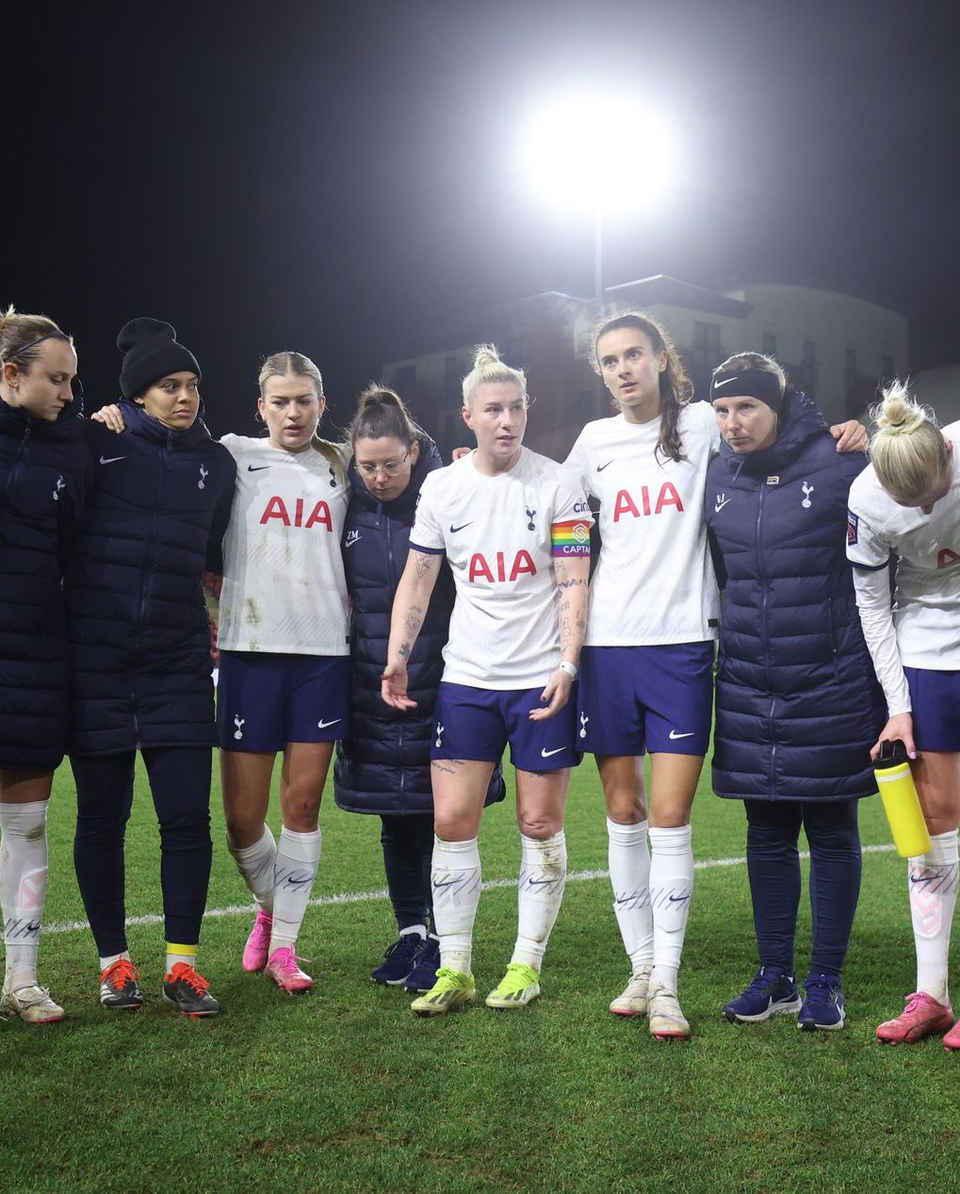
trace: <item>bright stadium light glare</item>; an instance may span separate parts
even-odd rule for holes
[[[582,210],[604,216],[621,212],[647,212],[660,208],[677,183],[673,134],[663,113],[633,95],[573,93],[552,101],[535,110],[522,129],[519,148],[523,173],[530,189],[548,203],[568,209]]]

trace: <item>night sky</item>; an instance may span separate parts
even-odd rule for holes
[[[607,224],[606,284],[661,272],[720,289],[748,280],[791,282],[843,290],[892,306],[911,317],[912,369],[959,361],[954,294],[960,265],[959,6],[927,3],[613,3],[482,2],[196,3],[80,3],[63,19],[49,5],[3,19],[3,242],[0,301],[51,315],[76,336],[89,408],[117,394],[116,332],[126,319],[143,314],[169,319],[201,361],[210,429],[252,432],[258,361],[266,353],[295,347],[318,361],[337,420],[347,421],[356,392],[384,361],[432,346],[431,332],[450,312],[551,289],[592,292],[592,232],[583,214],[546,211],[526,192],[517,168],[515,138],[527,111],[546,95],[593,85],[639,93],[670,114],[682,176],[678,191],[659,215],[621,215]],[[619,152],[590,166],[616,189],[620,157],[643,157],[656,172],[658,150],[624,128]]]

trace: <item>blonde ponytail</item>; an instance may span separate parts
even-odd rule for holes
[[[517,385],[525,401],[527,397],[526,378],[524,371],[510,367],[502,361],[495,344],[479,344],[474,350],[473,365],[471,370],[462,380],[463,406],[469,407],[479,386],[491,383],[511,383]]]
[[[877,428],[870,441],[870,458],[879,481],[886,492],[898,502],[907,506],[916,506],[946,474],[949,463],[946,442],[937,425],[935,416],[930,408],[922,406],[910,395],[907,383],[897,379],[882,391],[882,401],[869,412]]]

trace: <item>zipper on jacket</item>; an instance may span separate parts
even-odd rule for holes
[[[404,721],[398,720],[398,737],[399,785],[400,812],[404,812],[405,782],[404,743]],[[388,517],[386,528],[387,559],[388,565],[388,580],[395,595],[398,579],[395,574],[395,569],[390,522]],[[378,508],[378,522],[382,509],[382,503]],[[409,675],[409,661],[408,663],[408,677]]]
[[[777,745],[775,729],[775,715],[776,699],[774,692],[768,645],[767,618],[767,579],[763,563],[761,527],[764,501],[765,486],[761,483],[758,494],[758,502],[755,532],[755,539],[758,573],[761,584],[761,649],[764,655],[766,676],[771,698],[768,719],[771,742],[770,782],[770,795],[775,796],[775,774]]]
[[[168,454],[173,450],[173,432],[169,430],[166,440],[166,446],[162,449],[156,497],[153,514],[152,530],[148,541],[149,547],[141,584],[141,595],[134,648],[135,657],[139,656],[142,629],[144,620],[147,596],[147,585],[151,570],[157,534],[157,527]],[[138,749],[140,747],[139,727],[135,699],[134,687],[131,680],[131,695],[135,734]]]
[[[828,620],[834,676],[835,680],[839,681],[838,642],[834,615],[833,598],[828,596],[827,601]]]

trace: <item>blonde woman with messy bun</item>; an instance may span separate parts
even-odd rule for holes
[[[414,1013],[437,1016],[473,999],[472,932],[482,886],[478,838],[482,807],[494,769],[508,741],[516,774],[517,812],[522,844],[516,949],[503,979],[486,998],[487,1007],[521,1008],[540,995],[539,974],[546,945],[561,902],[566,874],[564,812],[571,767],[577,763],[570,697],[586,623],[591,513],[576,477],[558,464],[521,446],[528,416],[525,374],[503,363],[494,346],[480,345],[463,385],[463,419],[477,439],[476,449],[424,479],[405,569],[395,597],[382,694],[387,704],[400,711],[417,707],[408,694],[408,664],[445,556],[454,575],[456,595],[434,717],[431,757],[435,836],[432,864],[433,913],[441,957],[435,985],[411,1004]]]
[[[851,486],[847,538],[864,635],[887,702],[889,719],[872,753],[875,758],[882,742],[900,740],[905,745],[932,842],[927,854],[909,860],[908,885],[917,959],[917,982],[902,1014],[878,1027],[876,1036],[886,1043],[914,1042],[926,1036],[943,1034],[947,1049],[960,1049],[960,1023],[955,1024],[948,989],[948,960],[951,925],[957,898],[958,870],[957,826],[960,821],[960,451],[960,421],[939,430],[932,412],[918,404],[901,381],[888,387],[873,414],[876,425],[870,448],[871,464]],[[895,591],[891,604],[889,569],[895,562]]]

